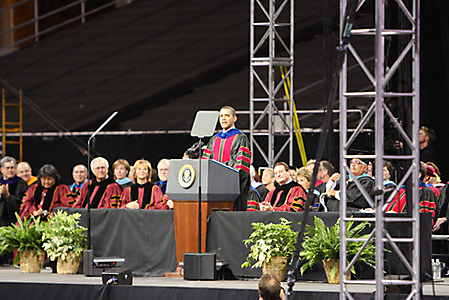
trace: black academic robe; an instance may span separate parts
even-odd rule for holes
[[[10,195],[8,197],[4,197],[0,194],[0,226],[6,226],[17,221],[15,215],[16,211],[18,214],[22,201],[23,197],[28,188],[28,186],[26,182],[17,176],[8,180],[0,179],[0,184],[8,184],[8,187]]]
[[[368,208],[370,207],[359,188],[353,180],[349,180],[347,183],[346,192],[346,198],[347,210],[358,210]],[[357,177],[358,180],[364,189],[365,189],[372,199],[374,198],[374,193],[375,183],[373,178],[366,174]],[[327,202],[329,211],[339,211],[339,201],[333,197],[329,198]]]

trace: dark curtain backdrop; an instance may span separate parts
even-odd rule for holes
[[[442,173],[443,180],[449,180],[449,161],[444,157],[449,150],[448,133],[446,123],[449,110],[449,16],[449,2],[444,0],[437,0],[435,1],[421,1],[421,90],[421,124],[435,130],[437,135],[436,139],[433,146],[437,153],[438,157],[438,165]]]

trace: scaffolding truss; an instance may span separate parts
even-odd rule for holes
[[[254,154],[256,148],[269,166],[273,166],[287,148],[289,152],[289,165],[293,164],[293,94],[294,73],[293,69],[294,61],[294,0],[273,1],[267,0],[251,0],[250,19],[250,136],[251,150]]]
[[[340,182],[344,183],[352,177],[369,205],[375,212],[364,217],[348,218],[346,201],[341,201],[340,206],[341,215],[340,228],[345,228],[349,220],[372,222],[375,228],[372,235],[367,240],[374,241],[376,248],[376,268],[374,280],[362,280],[352,281],[345,279],[345,275],[353,265],[356,257],[348,263],[346,254],[347,244],[351,239],[346,238],[345,230],[341,230],[340,276],[341,282],[340,299],[354,299],[351,293],[351,283],[376,285],[375,299],[384,299],[385,288],[391,285],[410,285],[410,293],[403,299],[420,299],[420,258],[419,235],[420,231],[419,218],[419,196],[418,192],[419,180],[419,39],[419,0],[397,0],[388,2],[389,12],[393,5],[397,5],[397,11],[401,13],[405,22],[398,22],[400,28],[386,28],[386,1],[374,0],[374,17],[369,19],[374,25],[364,29],[355,20],[355,25],[351,32],[351,39],[340,76],[340,163],[341,175]],[[373,199],[350,171],[348,159],[361,156],[372,160],[375,164],[375,195]],[[405,171],[398,180],[396,188],[388,199],[384,199],[383,172],[384,160],[397,161],[406,166]],[[407,184],[407,217],[393,218],[384,212],[388,201],[395,195],[403,184]],[[347,112],[353,98],[363,98],[371,102],[367,112],[353,133],[349,134]],[[393,124],[404,143],[406,151],[403,155],[386,153],[384,142],[385,134],[384,121]],[[405,267],[407,274],[394,278],[384,275],[384,248],[387,244],[391,247]],[[373,149],[365,149],[371,154],[354,155],[354,146],[361,131],[369,127],[374,128]],[[410,236],[400,238],[391,236],[388,232],[386,224],[390,222],[408,222],[412,228]],[[374,87],[371,91],[362,91],[357,89],[360,85],[360,75],[356,78],[347,70],[352,61],[357,62],[365,77],[366,81]],[[376,58],[374,63],[369,65],[364,63],[357,50],[360,45],[366,47],[367,43],[374,46],[372,50]],[[386,58],[386,44],[398,41],[397,45],[405,45],[399,52],[396,58]],[[395,76],[409,77],[411,88],[402,90],[392,83]],[[395,103],[396,107],[407,106],[407,114],[401,122],[386,101]],[[348,0],[340,0],[340,25],[342,25]],[[400,250],[402,244],[410,244],[413,254],[408,256]],[[369,1],[359,0],[356,13],[361,13]],[[346,185],[342,184],[340,198],[346,200]],[[411,70],[405,75],[400,73],[404,70]]]

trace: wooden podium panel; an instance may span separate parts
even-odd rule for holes
[[[174,201],[174,206],[173,211],[174,215],[175,235],[176,242],[177,264],[183,260],[184,253],[198,253],[198,201],[181,201]],[[217,201],[211,202],[202,202],[201,205],[202,217],[201,224],[201,252],[205,252],[206,248],[207,219],[213,210],[224,211],[232,211],[234,203],[233,201],[225,201],[221,202]]]

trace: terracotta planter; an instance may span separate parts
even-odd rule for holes
[[[79,265],[81,261],[82,255],[74,255],[73,252],[69,252],[65,260],[62,260],[60,256],[57,260],[57,273],[65,275],[76,274],[79,267]]]
[[[331,259],[329,260],[324,260],[322,261],[325,271],[327,278],[329,283],[334,284],[340,284],[340,269],[339,260],[337,259]],[[331,277],[331,272],[334,266],[335,263],[336,265],[336,271],[335,275],[332,279]],[[349,280],[351,279],[351,274],[349,271],[347,275],[346,274],[346,279]]]
[[[285,257],[273,257],[270,262],[263,262],[262,268],[263,274],[267,274],[265,273],[271,274],[277,277],[279,281],[284,281],[286,277],[287,262],[287,258]]]
[[[36,251],[30,250],[22,250],[20,253],[20,266],[21,272],[26,273],[40,273],[42,269],[45,256],[45,252],[42,250],[37,253]]]

